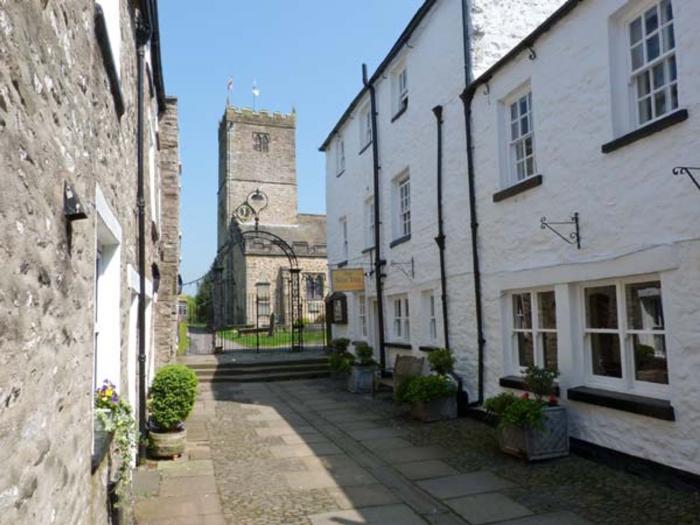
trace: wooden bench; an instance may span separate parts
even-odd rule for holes
[[[378,378],[375,390],[379,390],[383,387],[391,389],[396,394],[398,386],[405,380],[410,377],[421,375],[425,359],[408,355],[397,355],[391,377],[382,378]]]

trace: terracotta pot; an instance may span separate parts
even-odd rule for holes
[[[149,433],[149,439],[150,443],[149,450],[152,456],[158,458],[171,458],[183,454],[185,450],[187,432],[184,428],[181,430],[170,432],[163,432],[152,430]]]

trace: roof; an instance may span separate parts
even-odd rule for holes
[[[560,21],[563,19],[581,3],[587,0],[567,0],[564,4],[505,55],[467,86],[463,93],[463,97],[471,98],[478,86],[487,82],[500,70],[522,53],[523,51],[531,49],[537,40],[551,29]]]
[[[369,80],[370,84],[376,82],[405,45],[419,25],[428,14],[433,6],[437,3],[437,0],[426,0],[415,14],[388,53]],[[353,100],[322,144],[318,149],[324,152],[334,136],[349,117],[360,102],[368,89],[365,85]]]

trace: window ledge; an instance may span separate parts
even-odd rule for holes
[[[530,391],[527,386],[525,378],[519,376],[512,375],[499,378],[499,385],[503,387],[508,388],[516,389],[526,391]],[[559,386],[555,384],[554,389],[554,393],[556,396],[560,396],[560,391]]]
[[[427,353],[431,352],[436,351],[440,348],[436,346],[432,346],[428,345],[430,346],[419,346],[419,351],[423,352],[427,352]]]
[[[338,178],[342,176],[345,172],[345,169],[342,170],[336,174],[336,178]]]
[[[493,202],[499,202],[519,194],[542,184],[543,179],[541,174],[531,176],[515,184],[493,194]]]
[[[393,342],[385,342],[385,347],[393,348],[398,349],[402,349],[411,350],[413,346],[409,343]]]
[[[100,431],[96,431],[94,439],[95,442],[94,449],[91,459],[91,473],[94,474],[98,469],[104,460],[108,453],[114,436],[113,432]]]
[[[393,123],[401,117],[406,111],[408,107],[408,101],[406,101],[406,102],[391,119],[391,123]]]
[[[390,243],[390,248],[393,248],[410,240],[411,238],[411,234],[409,234],[402,237],[400,237],[396,239]]]
[[[687,109],[679,109],[660,119],[645,125],[614,140],[602,145],[601,149],[602,153],[607,154],[641,139],[663,130],[671,126],[686,120],[688,117],[688,113]]]
[[[669,401],[630,394],[582,386],[571,388],[567,391],[568,399],[571,400],[638,414],[669,421],[675,421],[675,412]]]
[[[348,265],[348,263],[347,259],[336,264],[337,268],[342,268]]]
[[[365,340],[355,340],[350,343],[355,346],[367,344],[367,341]]]
[[[370,141],[361,148],[358,154],[358,155],[362,155],[372,144],[372,141]]]

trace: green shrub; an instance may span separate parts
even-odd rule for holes
[[[357,364],[360,366],[368,366],[374,364],[373,355],[373,348],[366,343],[361,343],[356,346],[356,350]]]
[[[405,380],[401,386],[401,392],[397,392],[397,399],[402,402],[414,403],[421,401],[426,402],[450,396],[456,394],[456,388],[453,382],[444,376],[435,375],[429,376],[416,376]]]
[[[452,371],[454,366],[454,357],[448,349],[441,348],[428,353],[428,361],[431,367],[431,369],[439,375],[445,375]]]
[[[537,399],[531,399],[527,393],[519,397],[509,392],[504,392],[485,401],[484,406],[489,413],[498,416],[499,420],[499,427],[516,426],[522,427],[527,426],[538,428],[542,427],[543,409],[546,403]]]
[[[337,351],[330,354],[329,359],[329,366],[330,370],[334,373],[345,373],[349,372],[351,367],[355,360],[355,356],[347,352],[341,352]]]
[[[554,393],[554,382],[559,372],[531,365],[526,369],[525,380],[529,391],[535,394],[537,400],[541,400],[544,397],[552,396]]]
[[[149,394],[149,411],[153,422],[159,430],[170,431],[175,430],[189,415],[193,407],[196,397],[198,381],[195,372],[183,365],[167,365],[160,369],[156,374],[153,380]]]
[[[334,351],[338,352],[343,353],[347,352],[347,349],[351,342],[349,338],[336,338],[331,341],[331,346]]]

